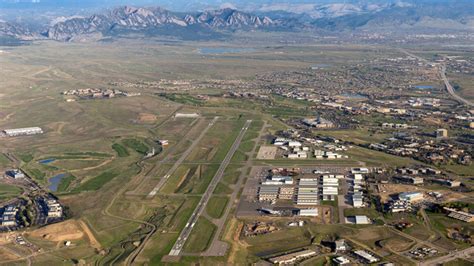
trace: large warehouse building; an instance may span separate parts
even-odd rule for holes
[[[30,127],[28,128],[9,129],[7,129],[3,130],[3,132],[6,136],[13,137],[18,136],[31,135],[42,134],[43,132],[43,130],[41,128],[37,127]]]

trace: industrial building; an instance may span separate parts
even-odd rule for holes
[[[336,265],[347,265],[351,263],[350,260],[342,256],[341,256],[334,258],[333,261]]]
[[[318,216],[318,209],[313,208],[311,209],[300,209],[298,213],[299,216],[310,217],[314,217]]]
[[[462,184],[461,183],[460,181],[444,179],[435,179],[431,181],[435,183],[436,183],[450,187],[458,187]]]
[[[444,211],[445,210],[449,212],[448,217],[449,217],[466,222],[471,223],[469,222],[474,222],[474,214],[469,213],[461,211],[455,210],[457,209],[448,208],[444,207]]]
[[[10,137],[21,136],[30,135],[43,134],[43,130],[41,128],[37,127],[30,127],[28,128],[9,129],[7,129],[3,130],[3,132],[6,136]]]
[[[365,262],[370,264],[375,263],[379,261],[379,259],[375,257],[371,254],[367,252],[364,250],[357,250],[353,252],[353,253],[364,260]]]
[[[423,200],[424,196],[423,193],[419,192],[403,192],[398,195],[398,197],[400,200],[410,202],[410,203],[415,202],[421,200]]]
[[[294,190],[296,190],[292,187],[281,187],[280,190],[278,197],[279,199],[284,200],[292,200],[294,197]]]
[[[299,185],[302,186],[311,186],[315,187],[317,186],[319,181],[318,182],[318,178],[301,178],[299,181]]]
[[[302,251],[296,252],[276,257],[272,258],[269,259],[270,262],[274,264],[284,265],[287,264],[293,264],[298,261],[301,260],[310,258],[318,254],[314,251],[310,250],[304,250]]]
[[[319,204],[319,200],[318,189],[315,187],[301,187],[299,188],[298,189],[296,205],[317,205]]]
[[[339,181],[335,176],[325,175],[322,178],[322,196],[323,200],[331,200],[331,201],[335,200],[338,194],[338,187]]]
[[[292,185],[293,183],[293,178],[290,176],[272,176],[268,178],[263,182],[262,181],[262,185]]]
[[[259,190],[258,197],[259,201],[272,201],[277,199],[278,197],[279,192],[280,188],[276,186],[261,186]]]
[[[175,118],[198,118],[200,115],[197,113],[176,113],[175,116]]]
[[[424,179],[420,177],[402,176],[395,176],[394,179],[402,183],[416,185],[423,184]]]

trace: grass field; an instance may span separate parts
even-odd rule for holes
[[[227,206],[229,199],[228,197],[216,196],[212,196],[209,201],[207,206],[206,207],[206,211],[209,215],[211,217],[217,219],[221,218]]]
[[[136,151],[136,152],[141,154],[145,154],[149,151],[149,147],[140,140],[136,139],[125,139],[122,141],[125,146],[131,149]],[[123,154],[123,151],[122,152]]]
[[[129,154],[126,148],[122,145],[118,143],[114,143],[112,146],[112,147],[116,152],[119,157],[125,157],[129,156]]]
[[[197,222],[189,238],[189,239],[184,248],[184,251],[189,252],[202,252],[206,250],[210,243],[217,227],[204,217],[200,217]]]
[[[0,201],[6,201],[10,199],[14,198],[20,195],[22,189],[18,188],[18,187],[6,184],[0,184]]]
[[[74,192],[99,190],[97,189],[99,189],[118,175],[117,173],[108,171],[110,172],[105,172],[85,182],[78,187],[74,189]]]

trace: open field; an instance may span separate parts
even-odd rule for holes
[[[39,126],[46,132],[42,135],[0,139],[2,150],[13,153],[23,162],[18,166],[42,186],[50,185],[49,178],[59,174],[66,174],[59,184],[57,197],[67,206],[71,217],[66,222],[28,232],[28,240],[49,252],[32,258],[33,265],[59,265],[68,263],[73,259],[83,259],[85,265],[125,264],[130,254],[141,248],[132,264],[160,265],[173,246],[247,119],[253,120],[208,204],[205,217],[199,219],[185,247],[185,254],[177,264],[227,265],[236,264],[242,265],[258,262],[259,258],[308,246],[334,237],[351,238],[376,251],[387,252],[397,259],[390,251],[401,252],[413,245],[411,241],[381,227],[373,228],[334,224],[317,219],[300,228],[288,228],[286,219],[278,225],[283,229],[271,234],[241,239],[240,231],[243,221],[234,217],[235,203],[230,197],[235,190],[239,197],[238,184],[248,178],[246,171],[249,166],[372,166],[405,166],[420,163],[411,159],[393,156],[355,146],[348,151],[349,160],[329,161],[272,159],[274,151],[262,145],[276,131],[288,129],[287,118],[314,116],[317,104],[270,94],[271,106],[264,101],[216,97],[225,92],[207,85],[208,79],[227,80],[252,80],[255,76],[280,71],[307,71],[312,64],[329,64],[335,69],[344,65],[387,56],[400,56],[398,52],[381,47],[312,45],[308,46],[259,46],[255,53],[224,55],[203,55],[197,52],[196,46],[220,45],[215,43],[169,43],[123,40],[119,43],[81,44],[74,43],[38,42],[33,45],[14,48],[0,58],[0,110],[0,125],[0,129]],[[88,87],[121,89],[142,94],[135,97],[117,97],[110,99],[81,99],[68,103],[60,93],[65,90]],[[354,130],[327,130],[315,133],[343,139],[356,144],[364,144],[388,138],[390,134],[369,132],[365,127]],[[196,257],[209,247],[218,227],[211,222],[222,217],[228,208],[231,213],[218,237],[230,245],[227,254],[221,257]],[[159,87],[137,85],[155,81],[186,79],[199,81],[206,85],[199,89],[191,88],[184,93],[167,82]],[[165,177],[175,162],[180,158],[216,116],[220,117],[185,159],[170,176]],[[420,221],[414,221],[414,226],[405,232],[426,241],[430,236]],[[0,184],[0,200],[6,200],[21,193],[20,189]],[[436,231],[445,232],[451,221],[430,213]],[[377,219],[374,209],[355,210],[347,209],[345,214],[364,214]],[[382,196],[385,201],[390,194],[413,189],[413,187],[386,188]],[[164,178],[166,183],[155,197],[147,198],[148,193]],[[198,118],[174,118],[175,112],[200,114]],[[254,142],[265,121],[269,125],[260,143]],[[384,119],[380,114],[365,118],[375,125]],[[256,146],[263,152],[250,159],[248,153]],[[154,148],[160,153],[143,161],[144,155]],[[61,248],[63,240],[71,240],[75,246],[67,249]],[[10,163],[0,153],[0,167],[9,167]],[[469,174],[473,166],[466,166],[453,171]],[[0,257],[16,258],[0,247]],[[197,99],[200,94],[217,95],[207,100]],[[169,144],[158,149],[157,140],[168,140]],[[311,265],[325,262],[327,258],[321,257],[313,260]],[[436,239],[443,245],[448,246],[445,239]],[[386,216],[388,222],[400,218]],[[448,248],[464,246],[460,242]],[[451,193],[453,200],[460,194]],[[55,159],[47,164],[40,161]]]

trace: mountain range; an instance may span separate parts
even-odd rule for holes
[[[459,30],[474,31],[474,6],[468,2],[460,1],[447,3],[443,2],[428,5],[399,2],[388,4],[343,4],[337,3],[317,5],[313,4],[295,5],[290,4],[266,5],[261,6],[253,12],[241,11],[231,8],[226,8],[196,12],[174,12],[158,7],[139,7],[123,6],[101,12],[88,16],[59,16],[52,18],[44,25],[32,27],[26,23],[17,21],[9,22],[0,20],[0,37],[5,37],[23,40],[48,39],[59,41],[73,41],[85,39],[119,36],[130,34],[159,35],[168,35],[183,39],[210,38],[217,38],[238,31],[309,31],[313,30],[332,31],[376,30],[397,29]]]

